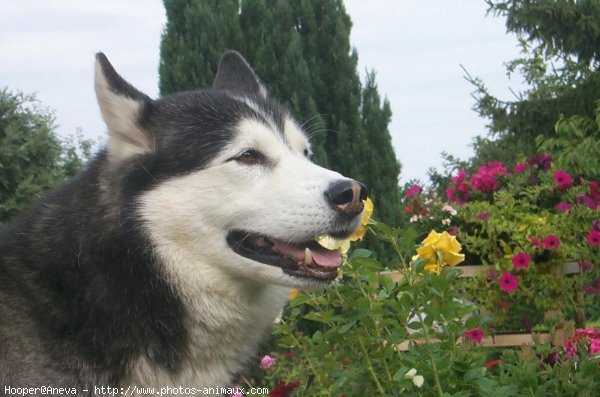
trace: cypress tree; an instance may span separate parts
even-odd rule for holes
[[[187,90],[210,87],[216,73],[216,68],[221,55],[226,49],[238,49],[241,36],[239,25],[239,0],[164,0],[167,19],[166,26],[161,38],[159,74],[159,88],[161,95]]]

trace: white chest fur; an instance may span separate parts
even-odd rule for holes
[[[181,292],[189,314],[186,324],[188,328],[188,338],[187,353],[180,371],[172,373],[151,362],[147,357],[141,357],[131,365],[129,379],[124,386],[155,387],[188,387],[202,388],[231,387],[232,377],[241,371],[256,352],[257,347],[272,329],[273,323],[286,304],[289,288],[273,285],[261,285],[241,279],[235,279],[206,267],[201,280],[194,277],[183,277],[181,272],[172,273]]]

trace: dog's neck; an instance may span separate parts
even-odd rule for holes
[[[289,288],[272,285],[260,285],[255,282],[236,278],[201,263],[182,263],[180,256],[178,260],[162,263],[170,269],[183,269],[196,268],[198,272],[188,273],[177,271],[167,272],[170,281],[184,302],[187,316],[185,322],[187,334],[187,343],[184,356],[178,372],[167,371],[153,363],[148,357],[142,357],[131,365],[131,376],[127,384],[145,386],[175,386],[230,387],[234,377],[240,373],[256,355],[259,345],[268,335],[287,301]],[[202,274],[202,279],[194,275]]]

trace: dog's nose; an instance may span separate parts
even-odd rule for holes
[[[346,214],[353,215],[359,214],[363,209],[364,206],[363,201],[368,197],[368,190],[362,183],[352,180],[342,180],[331,184],[325,192],[326,199],[331,205],[339,211]]]

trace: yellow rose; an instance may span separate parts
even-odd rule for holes
[[[455,266],[463,261],[464,261],[464,254],[460,254],[461,246],[455,236],[451,236],[447,232],[439,233],[431,231],[429,235],[424,239],[417,251],[418,257],[429,262],[425,267],[425,271],[438,271],[438,269],[445,265]]]
[[[368,228],[369,221],[373,214],[374,208],[373,203],[371,199],[367,197],[364,201],[364,209],[360,227],[347,239],[353,241],[362,240],[364,237]]]
[[[367,231],[370,220],[373,213],[374,207],[372,200],[368,197],[364,202],[364,209],[360,227],[351,235],[346,239],[339,239],[329,236],[322,236],[317,238],[316,241],[325,248],[331,250],[340,249],[342,254],[346,254],[350,247],[350,242],[353,241],[362,240]]]
[[[340,249],[341,254],[346,254],[350,247],[350,240],[346,239],[342,240],[343,239],[337,239],[333,237],[329,236],[322,236],[317,239],[318,244],[325,248],[329,250],[333,250]]]

